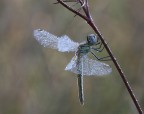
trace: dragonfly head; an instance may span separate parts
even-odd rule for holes
[[[90,34],[87,36],[87,40],[88,44],[93,45],[97,43],[97,39],[98,40],[96,35],[94,34]]]

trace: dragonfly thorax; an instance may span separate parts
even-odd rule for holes
[[[87,44],[81,44],[78,48],[78,53],[83,54],[88,54],[86,53],[90,52],[90,45],[86,43]]]
[[[97,43],[97,36],[94,34],[89,34],[87,37],[87,41],[89,45],[93,45]]]

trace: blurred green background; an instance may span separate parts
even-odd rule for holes
[[[78,17],[74,18],[74,14],[65,9],[60,5],[52,5],[57,0],[0,0],[0,114],[137,114],[136,109],[123,83],[112,62],[107,62],[113,67],[113,71],[110,75],[103,77],[84,77],[85,106],[81,106],[78,100],[77,90],[78,92],[77,83],[77,79],[75,74],[63,70],[74,55],[73,53],[61,53],[54,50],[42,47],[38,43],[33,37],[33,30],[39,28],[44,29],[59,36],[66,34],[75,41],[80,42],[86,39],[86,35],[93,32],[91,28],[86,23],[86,22]],[[99,29],[105,38],[127,77],[136,96],[143,109],[144,109],[144,31],[144,0],[89,0],[91,13]]]

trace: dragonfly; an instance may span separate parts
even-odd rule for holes
[[[77,74],[78,91],[79,95],[79,100],[82,105],[84,104],[84,100],[83,83],[83,76],[101,76],[109,74],[112,72],[112,68],[107,64],[103,62],[99,62],[102,61],[106,61],[111,59],[107,58],[110,56],[107,56],[102,58],[96,57],[98,56],[94,53],[102,52],[104,48],[104,46],[101,50],[102,44],[98,38],[95,34],[91,34],[87,35],[87,41],[81,43],[75,42],[72,40],[66,35],[60,36],[62,37],[57,37],[57,36],[50,33],[44,30],[40,29],[36,29],[35,31],[34,29],[34,37],[39,43],[41,45],[45,47],[56,49],[60,52],[75,52],[75,55],[68,64],[65,69],[67,71],[73,72],[73,73]],[[97,59],[92,59],[87,55],[91,54]],[[99,45],[99,47],[96,46]]]

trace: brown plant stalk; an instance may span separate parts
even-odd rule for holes
[[[126,88],[128,91],[133,102],[136,107],[136,108],[139,113],[139,114],[143,114],[143,112],[138,102],[138,101],[135,96],[134,92],[133,92],[129,83],[126,77],[117,61],[112,52],[108,46],[106,42],[98,29],[94,22],[89,10],[89,7],[88,0],[67,0],[63,1],[61,0],[57,0],[57,3],[59,3],[66,8],[75,14],[84,19],[95,32],[98,36],[103,44],[106,50],[111,58],[111,59],[115,66],[117,70],[120,75],[120,76],[126,87]],[[68,2],[76,2],[80,4],[82,9],[83,9],[84,13],[84,14],[74,9],[68,5],[66,3]]]

